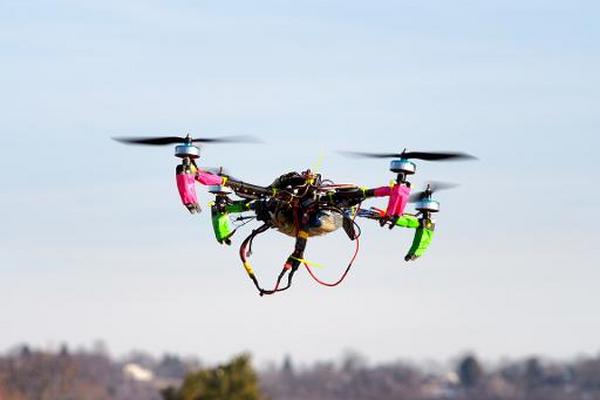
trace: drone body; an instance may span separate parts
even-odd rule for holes
[[[414,260],[424,254],[432,240],[435,227],[432,215],[439,211],[439,203],[431,198],[435,190],[451,187],[443,184],[429,185],[424,191],[411,195],[411,185],[407,178],[416,173],[416,165],[410,159],[417,159],[433,161],[441,160],[473,158],[463,153],[437,153],[407,152],[387,154],[349,153],[355,156],[382,158],[391,158],[390,171],[396,175],[395,180],[389,185],[373,188],[366,188],[350,184],[341,185],[322,179],[321,175],[310,170],[286,173],[267,186],[256,185],[238,180],[224,173],[222,169],[215,171],[197,166],[196,161],[200,156],[200,148],[193,143],[247,141],[248,137],[237,137],[205,139],[194,139],[188,137],[132,138],[116,139],[125,143],[158,145],[175,144],[175,156],[182,160],[176,169],[176,183],[182,203],[193,214],[201,211],[196,192],[196,183],[206,186],[215,197],[211,205],[212,224],[216,239],[219,243],[229,245],[237,228],[232,228],[231,222],[256,220],[262,222],[261,226],[251,232],[240,245],[240,257],[248,275],[255,285],[260,295],[273,294],[287,289],[291,286],[293,277],[300,265],[304,265],[311,276],[320,283],[327,286],[335,286],[345,278],[358,252],[359,246],[360,228],[356,221],[357,217],[375,220],[383,227],[393,228],[397,226],[415,230],[412,244],[405,257],[406,261]],[[309,262],[303,258],[308,238],[328,234],[342,228],[349,239],[355,243],[355,253],[340,279],[333,283],[323,282],[314,275]],[[254,237],[270,229],[274,229],[296,240],[294,250],[287,259],[272,289],[264,289],[260,284],[248,259]],[[388,202],[385,210],[360,208],[364,201],[387,196]],[[416,202],[416,214],[404,213],[408,202]],[[287,283],[282,287],[282,280],[287,274]]]

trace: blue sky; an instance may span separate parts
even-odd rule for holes
[[[600,322],[597,316],[599,271],[597,159],[600,95],[599,6],[593,1],[503,1],[478,2],[340,1],[188,2],[126,2],[25,1],[0,3],[0,96],[2,145],[0,149],[0,300],[0,349],[25,341],[42,347],[65,341],[76,347],[102,338],[117,355],[135,348],[196,354],[213,361],[249,349],[261,360],[278,359],[287,353],[305,361],[334,356],[351,347],[375,361],[403,357],[444,359],[469,348],[491,359],[537,353],[559,358],[597,352]],[[266,145],[205,146],[204,165],[223,165],[243,179],[266,185],[281,172],[313,166],[323,153],[322,173],[337,181],[381,186],[391,178],[385,161],[356,161],[335,155],[336,149],[385,150],[399,149],[468,151],[480,157],[477,163],[419,164],[415,185],[431,179],[462,183],[460,188],[440,194],[442,206],[436,238],[427,257],[410,266],[401,260],[410,242],[410,232],[384,231],[364,221],[363,249],[347,283],[334,290],[314,286],[306,274],[297,275],[294,291],[270,299],[258,298],[238,262],[236,248],[222,248],[213,241],[208,213],[191,217],[178,201],[173,178],[173,150],[126,147],[109,140],[114,135],[179,134],[188,131],[195,135],[250,134],[262,137]],[[311,242],[308,256],[328,266],[321,274],[335,276],[352,250],[341,234]],[[272,233],[257,241],[256,268],[265,278],[274,275],[293,243]]]

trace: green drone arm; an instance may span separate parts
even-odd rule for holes
[[[227,213],[220,212],[216,210],[213,205],[211,208],[211,214],[212,224],[215,236],[218,242],[222,244],[222,243],[231,244],[230,238],[233,233],[230,226],[228,215]]]
[[[234,201],[224,207],[227,213],[241,213],[247,211],[249,211],[251,201],[245,200],[241,200],[237,201]]]
[[[398,226],[415,229],[415,233],[412,244],[405,258],[405,261],[411,261],[423,255],[429,246],[433,238],[435,224],[428,218],[423,218],[419,219],[414,216],[405,214],[396,220],[396,225]]]
[[[243,200],[230,202],[226,203],[217,199],[211,206],[211,215],[213,230],[216,238],[219,243],[231,244],[231,237],[235,231],[235,229],[231,229],[229,217],[229,213],[241,213],[248,210],[249,208],[250,201]]]
[[[416,229],[420,226],[420,223],[418,218],[412,215],[408,214],[405,214],[401,216],[395,221],[395,225],[400,227]]]

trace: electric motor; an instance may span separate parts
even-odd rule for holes
[[[181,158],[190,158],[195,159],[199,158],[200,154],[200,148],[194,145],[190,144],[180,144],[182,145],[177,145],[175,148],[175,156]]]
[[[418,211],[427,212],[438,212],[440,208],[440,203],[437,201],[430,199],[424,199],[416,203],[415,207]]]
[[[416,164],[408,160],[404,159],[395,159],[397,160],[392,160],[390,164],[390,168],[391,172],[398,173],[403,173],[409,175],[415,173],[416,169]]]

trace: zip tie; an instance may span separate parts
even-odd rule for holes
[[[244,267],[246,271],[249,276],[253,276],[254,274],[253,268],[252,268],[251,264],[247,261],[246,260],[243,264]]]
[[[293,256],[290,256],[291,259],[295,260],[313,267],[322,268],[326,267],[322,264],[309,261],[305,259],[298,258]]]

